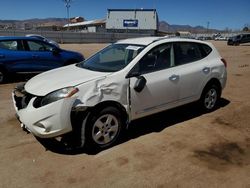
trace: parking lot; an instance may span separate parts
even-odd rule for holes
[[[235,46],[227,46],[225,41],[212,41],[228,64],[228,80],[226,88],[223,93],[219,108],[211,113],[203,114],[198,111],[195,105],[190,105],[171,110],[142,119],[132,123],[122,143],[114,147],[98,153],[85,153],[84,151],[75,153],[58,150],[54,145],[48,150],[30,134],[23,132],[16,118],[11,98],[11,91],[18,82],[0,85],[0,172],[0,187],[100,187],[250,187],[250,81],[250,44]],[[79,51],[87,58],[93,53],[105,46],[107,44],[62,44],[61,48]]]

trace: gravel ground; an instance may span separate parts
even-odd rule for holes
[[[123,143],[109,149],[94,154],[65,152],[58,150],[55,146],[48,150],[30,134],[24,133],[15,117],[11,97],[11,92],[16,83],[12,83],[0,85],[0,172],[0,187],[24,187],[29,188],[54,187],[170,187],[244,187],[250,187],[250,87],[250,45],[232,46],[227,46],[225,42],[215,40],[214,44],[228,63],[228,80],[226,88],[223,93],[220,108],[211,113],[202,114],[192,105],[185,106],[148,117],[134,122],[129,129]],[[87,57],[104,46],[107,44],[63,44],[62,48],[74,50],[81,52]]]

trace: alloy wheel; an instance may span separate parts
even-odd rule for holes
[[[113,141],[116,137],[119,131],[119,125],[118,120],[114,115],[110,114],[105,114],[101,116],[100,116],[95,122],[92,129],[92,137],[94,141],[98,144],[102,145],[107,144]]]
[[[206,108],[206,109],[210,110],[213,109],[217,101],[218,96],[217,93],[216,89],[212,88],[209,90],[208,91],[205,96],[204,104]]]

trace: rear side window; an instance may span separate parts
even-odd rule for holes
[[[175,64],[176,66],[181,65],[192,62],[199,60],[203,58],[203,55],[199,47],[199,45],[198,43],[190,42],[177,42],[179,43],[174,43],[174,50]]]
[[[18,50],[18,42],[15,40],[10,40],[8,41],[0,41],[0,48],[3,49],[14,50],[14,51]]]
[[[242,39],[250,39],[250,35],[248,34],[244,35],[243,35]]]
[[[199,48],[202,56],[202,58],[204,58],[210,54],[212,50],[211,47],[207,46],[209,45],[203,44],[199,44]]]

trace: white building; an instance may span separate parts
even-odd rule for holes
[[[105,32],[105,19],[99,19],[97,20],[93,20],[80,22],[67,24],[63,26],[63,28],[71,30],[79,31],[84,32]]]
[[[158,29],[158,16],[156,10],[157,9],[108,9],[108,11],[106,21],[106,27],[107,31],[114,32],[127,32],[146,33],[155,34]]]

